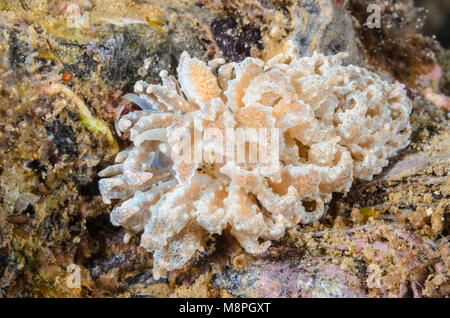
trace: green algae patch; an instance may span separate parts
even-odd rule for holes
[[[89,131],[93,133],[98,133],[104,135],[107,139],[110,145],[112,153],[117,153],[119,149],[117,142],[114,137],[108,124],[103,120],[92,115],[84,102],[71,90],[67,86],[60,84],[52,84],[43,87],[43,91],[48,94],[52,95],[61,94],[68,98],[76,107],[78,111],[77,113],[81,124]]]
[[[375,218],[380,218],[381,216],[379,212],[380,211],[378,211],[372,207],[364,207],[360,209],[360,211],[362,215],[366,220],[372,217],[372,218],[377,219]]]

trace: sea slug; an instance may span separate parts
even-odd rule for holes
[[[271,245],[271,241],[280,239],[288,228],[313,222],[322,217],[333,192],[347,193],[355,179],[370,180],[386,166],[389,158],[408,145],[411,131],[409,120],[412,105],[402,84],[382,80],[378,75],[358,66],[342,64],[344,53],[328,57],[318,53],[310,57],[295,58],[279,55],[266,62],[250,57],[238,63],[226,63],[220,58],[207,63],[191,57],[185,51],[180,58],[176,79],[165,71],[161,72],[162,84],[151,84],[140,81],[135,84],[135,94],[125,95],[143,109],[122,115],[116,128],[129,136],[132,145],[117,155],[115,164],[100,172],[100,191],[105,203],[117,202],[110,215],[113,225],[126,227],[129,236],[141,232],[141,246],[154,254],[153,274],[155,278],[165,277],[167,272],[181,268],[204,248],[209,235],[229,231],[248,253],[262,253]],[[236,154],[227,152],[222,138],[199,140],[190,137],[207,132],[210,127],[222,132],[242,128],[267,129],[279,132],[277,144],[269,146],[277,148],[277,163],[248,160],[239,161]],[[184,160],[180,154],[186,146],[208,150],[201,160]],[[268,144],[257,138],[249,138],[244,144],[247,151],[254,145],[267,148]],[[237,140],[231,141],[233,147],[237,145]]]

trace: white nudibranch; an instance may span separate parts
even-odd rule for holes
[[[143,109],[122,116],[116,126],[122,133],[129,133],[132,145],[117,155],[115,164],[100,172],[100,191],[105,203],[118,201],[111,213],[112,224],[127,228],[128,235],[141,233],[141,246],[153,254],[154,262],[153,273],[155,278],[165,277],[167,272],[181,268],[198,253],[203,251],[209,235],[229,231],[248,253],[262,253],[270,246],[271,241],[280,239],[288,228],[313,222],[322,217],[333,192],[347,193],[355,179],[370,180],[386,166],[389,158],[408,145],[411,131],[409,120],[412,105],[402,84],[385,82],[376,74],[358,66],[342,64],[343,54],[328,56],[317,54],[310,57],[291,58],[280,55],[265,63],[257,58],[247,58],[241,62],[225,64],[223,60],[217,59],[208,64],[190,56],[185,51],[180,57],[177,79],[161,71],[162,84],[137,83],[134,94],[125,95]],[[278,155],[279,161],[276,169],[268,169],[263,162],[242,162],[224,152],[226,160],[218,161],[221,146],[211,139],[204,146],[217,154],[205,156],[201,161],[185,161],[178,155],[187,142],[194,149],[201,145],[193,138],[182,138],[187,135],[202,132],[211,127],[224,131],[229,128],[271,128],[279,130]],[[254,143],[263,146],[256,138],[246,144]]]

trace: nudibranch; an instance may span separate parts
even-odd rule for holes
[[[383,80],[376,74],[362,67],[342,64],[343,54],[328,56],[318,54],[308,57],[295,58],[279,55],[265,63],[259,59],[249,57],[239,63],[226,63],[221,59],[215,59],[207,63],[191,57],[185,51],[180,58],[176,78],[165,71],[160,72],[162,84],[151,84],[140,81],[135,84],[135,93],[124,96],[143,108],[123,115],[117,122],[117,129],[129,137],[132,145],[118,154],[113,165],[100,172],[100,191],[105,203],[115,200],[116,204],[110,215],[111,222],[116,226],[124,226],[128,236],[141,233],[141,246],[154,254],[153,274],[155,278],[165,277],[169,271],[180,269],[192,258],[203,251],[210,235],[229,231],[247,253],[262,253],[289,228],[319,220],[325,212],[333,192],[347,193],[355,179],[370,180],[386,166],[389,158],[408,145],[411,131],[409,120],[412,105],[402,84]],[[198,141],[190,136],[205,132],[209,127],[221,131],[243,128],[260,128],[275,129],[279,132],[277,142],[278,159],[274,169],[268,169],[265,162],[237,160],[237,156],[224,151],[223,141]],[[208,148],[210,154],[198,160],[184,160],[179,151],[187,145]],[[263,146],[258,139],[250,138],[244,142],[246,150],[252,143]]]

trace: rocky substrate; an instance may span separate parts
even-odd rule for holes
[[[373,1],[381,6],[382,21],[380,29],[369,29],[364,25],[368,15],[365,0],[180,1],[110,0],[107,7],[100,1],[28,1],[0,0],[0,297],[92,297],[113,296],[136,297],[321,297],[450,297],[450,249],[449,236],[450,182],[448,176],[450,161],[448,102],[450,70],[449,54],[433,40],[422,36],[419,18],[424,13],[412,5],[412,1]],[[292,229],[264,254],[257,257],[246,255],[230,235],[212,236],[205,252],[180,271],[170,273],[168,278],[155,281],[152,277],[152,256],[140,247],[138,237],[123,244],[124,229],[110,225],[109,216],[111,206],[103,204],[98,191],[98,172],[112,163],[115,153],[127,146],[127,141],[117,135],[114,126],[117,108],[124,105],[127,112],[137,107],[121,98],[137,80],[159,81],[158,73],[164,68],[175,75],[179,55],[185,50],[204,61],[220,56],[229,61],[239,61],[249,56],[267,59],[287,49],[300,54],[349,52],[346,62],[364,66],[388,79],[396,79],[406,84],[414,106],[411,118],[413,129],[412,143],[391,161],[385,169],[370,182],[356,182],[346,196],[335,194],[320,222]],[[75,287],[67,283],[71,263],[80,269],[81,285]]]

